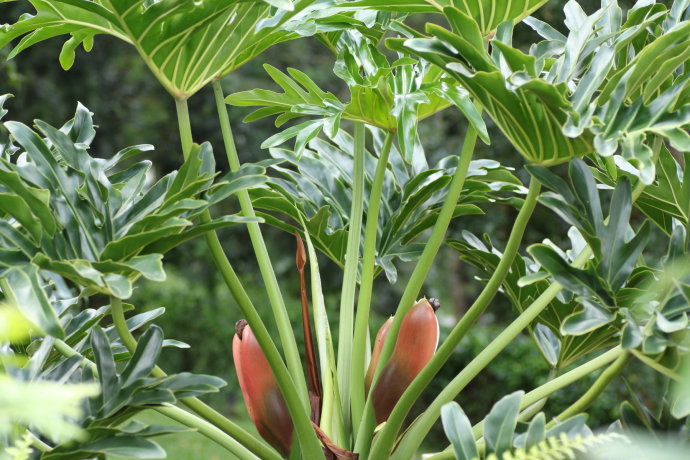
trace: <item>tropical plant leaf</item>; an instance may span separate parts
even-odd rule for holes
[[[149,373],[154,366],[163,343],[162,329],[151,325],[142,335],[135,351],[122,368],[117,367],[113,344],[104,330],[96,326],[91,329],[91,347],[96,364],[101,388],[101,395],[92,400],[87,412],[81,421],[85,435],[76,442],[58,444],[40,458],[49,459],[84,459],[106,454],[134,456],[138,458],[159,458],[166,454],[160,446],[147,438],[168,433],[180,432],[179,427],[148,426],[137,422],[121,424],[133,416],[154,406],[169,403],[175,403],[178,399],[218,391],[226,382],[213,376],[184,373],[158,378],[149,378]],[[86,367],[81,377],[87,380],[93,377]]]
[[[46,332],[61,337],[60,326],[48,303],[41,301],[39,269],[58,274],[89,290],[85,294],[101,293],[127,299],[131,294],[133,280],[140,276],[159,281],[166,277],[161,264],[162,253],[208,230],[257,220],[227,215],[200,226],[193,226],[192,220],[206,209],[240,190],[265,183],[265,166],[249,164],[214,182],[215,165],[210,145],[196,146],[180,170],[167,175],[150,187],[145,182],[150,162],[141,161],[126,168],[123,163],[151,146],[136,146],[119,152],[109,160],[91,157],[87,150],[94,133],[91,113],[80,104],[74,118],[59,130],[41,121],[36,122],[41,134],[18,122],[8,121],[4,125],[21,149],[22,161],[14,162],[9,157],[0,159],[0,240],[4,243],[0,274],[16,283],[13,288],[22,299],[22,307],[34,323]],[[26,282],[18,283],[23,276]]]
[[[616,329],[612,327],[601,327],[580,335],[565,335],[560,327],[568,317],[580,308],[578,302],[570,295],[556,297],[539,316],[537,321],[529,327],[533,337],[544,357],[550,365],[559,369],[567,366],[582,356],[616,343],[615,335]],[[514,261],[500,290],[510,301],[517,312],[522,312],[549,287],[548,273],[542,271],[528,258],[519,255]],[[463,232],[461,240],[448,240],[448,245],[459,252],[464,261],[482,270],[482,280],[488,279],[495,270],[502,255],[501,251],[493,245],[488,234],[481,240],[468,232]]]
[[[472,460],[479,455],[472,430],[472,426],[468,418],[457,403],[453,402],[443,406],[441,410],[442,420],[445,432],[453,447],[455,454],[456,460]]]
[[[108,1],[100,0],[29,0],[36,13],[23,16],[0,33],[0,47],[18,37],[23,37],[10,53],[10,57],[39,42],[55,36],[69,36],[60,54],[60,64],[68,69],[74,61],[75,49],[80,45],[89,50],[95,35],[104,34],[113,36],[133,45],[156,77],[171,95],[179,99],[186,99],[211,81],[229,73],[271,46],[300,35],[282,27],[291,20],[304,20],[312,0],[300,0],[293,4],[290,0],[251,1],[231,0],[210,0],[202,2],[191,2],[184,0],[167,0],[152,2],[121,0]],[[271,5],[283,8],[277,11]]]
[[[466,13],[450,7],[443,10],[452,25],[460,23],[471,26],[453,32],[434,25],[428,25],[427,30],[434,38],[389,39],[387,45],[396,50],[417,55],[437,65],[454,78],[480,103],[510,141],[528,161],[548,165],[560,163],[576,156],[581,156],[592,151],[591,137],[586,134],[575,137],[566,137],[561,130],[567,120],[565,114],[572,108],[565,96],[565,87],[548,83],[540,79],[536,67],[528,64],[533,58],[509,47],[508,43],[493,41],[496,56],[511,57],[502,61],[500,67],[483,48],[481,32],[478,25]],[[520,75],[520,83],[511,83],[512,74]]]
[[[272,167],[279,175],[269,181],[268,187],[252,189],[251,195],[258,214],[270,224],[291,233],[303,231],[300,222],[302,216],[315,247],[342,267],[345,259],[346,237],[351,197],[353,139],[343,131],[332,139],[315,138],[301,156],[287,149],[270,149],[271,156],[285,161]],[[389,159],[391,165],[385,176],[383,190],[383,204],[380,211],[377,250],[377,273],[383,270],[392,283],[397,275],[394,261],[399,260],[414,260],[424,248],[414,242],[415,238],[434,224],[447,186],[457,163],[457,157],[449,157],[440,161],[436,167],[429,168],[421,152],[408,166],[394,146]],[[455,216],[482,213],[477,205],[488,201],[509,199],[509,192],[522,192],[521,183],[509,170],[490,160],[478,160],[471,163],[461,199],[456,206]],[[365,190],[371,186],[376,166],[376,157],[367,151],[365,163]],[[380,130],[372,128],[376,148],[381,148],[384,135]]]
[[[512,447],[513,440],[513,436],[516,426],[520,405],[520,401],[525,392],[519,391],[505,396],[496,403],[486,417],[484,425],[484,437],[486,441],[487,453],[493,453],[499,457],[506,451]]]
[[[455,7],[477,23],[482,34],[486,36],[493,32],[502,23],[506,21],[519,22],[545,4],[548,0],[515,0],[500,2],[489,0],[443,0],[439,1],[423,0],[358,0],[353,2],[344,3],[343,8],[371,8],[385,11],[407,13],[440,13],[442,8],[449,7]]]
[[[686,176],[688,169],[682,168],[666,146],[662,146],[656,168],[656,177],[654,182],[645,188],[635,202],[634,206],[645,214],[648,218],[668,235],[671,236],[674,226],[674,220],[687,225],[689,217],[690,203],[690,177]],[[615,186],[615,182],[609,175],[600,170],[595,170],[594,174],[598,181],[610,186]],[[627,176],[632,180],[636,178],[635,172],[626,167],[625,169],[617,169],[616,176]],[[690,155],[687,151],[681,155],[684,161],[690,161]],[[620,160],[617,164],[624,165]]]
[[[461,110],[485,142],[489,143],[486,127],[478,111],[470,101],[468,93],[437,69],[411,59],[400,59],[390,64],[385,56],[379,52],[374,43],[356,31],[345,31],[336,44],[338,56],[334,72],[348,84],[350,92],[350,102],[341,102],[331,93],[322,90],[305,74],[295,69],[288,69],[288,75],[269,65],[264,66],[269,75],[283,89],[282,93],[259,89],[232,94],[225,99],[227,103],[238,106],[257,106],[261,107],[246,117],[244,121],[252,121],[268,116],[277,115],[276,127],[291,119],[304,116],[316,116],[320,119],[300,123],[272,136],[262,144],[262,148],[276,147],[295,137],[295,150],[299,155],[308,142],[317,136],[323,128],[329,137],[336,137],[341,119],[355,120],[397,134],[398,146],[406,161],[411,162],[415,149],[421,147],[417,135],[418,121],[452,105]]]
[[[690,149],[690,139],[685,131],[690,121],[687,108],[690,79],[686,63],[690,56],[685,38],[690,22],[677,19],[666,21],[672,14],[661,4],[640,5],[629,11],[627,19],[622,23],[622,12],[615,2],[608,2],[588,17],[575,1],[566,4],[566,25],[570,31],[569,36],[562,35],[540,21],[530,18],[525,21],[547,40],[531,46],[528,55],[512,46],[512,23],[502,23],[491,43],[491,55],[484,48],[478,22],[459,8],[448,7],[443,10],[453,31],[429,23],[426,38],[390,39],[387,43],[392,49],[417,55],[435,64],[460,82],[483,107],[517,149],[529,162],[550,165],[593,152],[608,157],[619,151],[621,156],[633,164],[646,185],[654,179],[653,152],[647,141],[650,134],[664,137],[681,152]]]

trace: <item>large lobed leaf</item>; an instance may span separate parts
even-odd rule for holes
[[[88,51],[93,47],[94,36],[104,34],[116,37],[133,45],[162,85],[176,98],[185,99],[213,80],[229,73],[272,45],[299,36],[293,31],[282,29],[282,24],[301,16],[314,0],[300,0],[294,4],[289,0],[278,1],[210,0],[199,1],[177,0],[165,0],[152,2],[140,0],[29,0],[36,13],[23,15],[16,23],[6,26],[4,31],[0,29],[0,47],[19,37],[23,37],[12,51],[10,57],[39,42],[55,36],[69,35],[60,55],[61,66],[71,68],[76,48],[81,45]],[[288,10],[271,7],[277,4]]]
[[[253,220],[235,216],[226,216],[196,227],[191,221],[210,206],[240,189],[259,185],[265,181],[264,166],[246,165],[238,171],[214,182],[215,166],[210,144],[197,146],[180,170],[167,175],[151,186],[147,183],[150,161],[132,163],[131,159],[152,146],[137,146],[122,150],[108,160],[91,157],[87,151],[95,133],[90,112],[80,105],[74,119],[58,129],[36,120],[40,134],[23,124],[11,121],[3,123],[17,147],[9,141],[0,160],[0,276],[5,279],[5,294],[14,300],[28,318],[43,331],[62,338],[63,332],[46,294],[43,271],[55,273],[86,289],[82,295],[101,293],[125,299],[131,295],[133,280],[142,276],[152,280],[162,280],[165,276],[161,262],[163,254],[173,247],[208,230]]]
[[[508,0],[504,1],[488,0],[440,0],[436,1],[430,0],[357,0],[350,2],[343,2],[342,8],[368,8],[386,11],[404,13],[440,13],[444,7],[455,7],[476,21],[482,34],[486,36],[495,31],[500,24],[507,21],[519,22],[545,4],[549,0]]]
[[[317,138],[311,141],[301,155],[287,149],[270,149],[271,155],[285,162],[272,167],[280,176],[270,179],[268,187],[253,189],[251,193],[254,205],[266,222],[291,233],[302,232],[301,219],[303,217],[314,246],[342,267],[345,259],[348,218],[352,195],[353,142],[352,137],[341,131],[332,139]],[[397,276],[395,260],[413,260],[421,254],[424,245],[413,242],[415,238],[435,223],[458,158],[452,155],[430,169],[422,152],[418,152],[410,165],[403,161],[397,149],[393,148],[384,180],[377,241],[377,274],[383,269],[390,281],[394,282]],[[478,160],[471,163],[461,198],[455,207],[455,216],[483,213],[477,204],[497,200],[510,200],[510,192],[524,192],[520,181],[506,168],[491,160]],[[376,156],[367,151],[365,161],[365,189],[370,188],[376,166]],[[376,149],[380,149],[385,135],[380,130],[372,129]]]
[[[530,332],[546,361],[553,367],[562,369],[586,354],[602,349],[616,342],[614,336],[616,332],[614,328],[598,328],[591,330],[582,330],[575,334],[570,334],[562,331],[561,326],[573,312],[578,310],[579,306],[572,295],[560,295],[549,304],[538,317],[535,323],[530,326]],[[522,312],[536,300],[550,285],[544,272],[540,272],[530,259],[521,256],[515,258],[510,270],[499,291],[509,299],[516,312]],[[464,261],[482,270],[482,279],[488,279],[495,270],[502,255],[501,251],[493,245],[488,234],[481,240],[468,232],[464,232],[462,239],[448,241],[449,246],[458,251]]]
[[[679,150],[690,150],[690,138],[684,130],[690,122],[687,62],[690,57],[690,49],[686,38],[690,28],[690,21],[680,21],[681,15],[661,5],[639,4],[629,12],[626,21],[622,21],[623,13],[615,1],[608,2],[599,10],[588,16],[575,1],[569,1],[565,7],[568,36],[563,35],[547,24],[532,18],[525,21],[546,39],[533,45],[527,54],[512,46],[512,22],[501,23],[491,43],[491,53],[486,51],[480,25],[462,9],[447,7],[443,10],[451,30],[432,24],[427,25],[428,37],[388,40],[389,47],[421,57],[437,65],[460,82],[482,105],[510,141],[528,161],[548,166],[594,152],[607,157],[617,152],[639,169],[643,182],[650,183],[654,176],[653,153],[646,139],[651,134],[664,136]]]
[[[467,92],[438,69],[410,58],[400,59],[392,63],[376,48],[376,43],[356,31],[344,31],[334,45],[338,54],[335,70],[336,75],[347,83],[350,93],[350,101],[342,102],[331,93],[322,90],[305,74],[295,69],[288,69],[288,75],[269,65],[264,65],[271,78],[283,89],[282,93],[259,89],[232,94],[225,99],[227,103],[238,106],[261,107],[246,117],[244,121],[252,121],[277,114],[276,126],[280,126],[289,120],[305,116],[315,116],[320,118],[295,125],[269,138],[262,144],[263,148],[279,146],[292,138],[296,139],[296,151],[300,153],[309,140],[317,136],[323,128],[331,137],[335,136],[340,126],[341,119],[355,120],[396,134],[399,147],[406,161],[410,162],[416,148],[422,148],[417,133],[417,122],[452,105],[461,110],[485,142],[489,143],[488,134],[481,116],[470,100]]]
[[[130,419],[135,415],[152,407],[167,404],[174,404],[178,399],[217,391],[226,383],[217,377],[184,373],[158,378],[149,377],[164,343],[162,331],[156,326],[150,326],[142,335],[135,351],[123,367],[117,367],[112,345],[107,333],[97,325],[91,329],[91,347],[96,363],[97,377],[89,366],[82,370],[78,366],[81,356],[75,356],[77,366],[73,366],[68,374],[62,374],[63,379],[80,379],[89,381],[96,377],[100,383],[101,394],[89,401],[86,417],[80,418],[84,434],[77,442],[59,443],[40,457],[53,460],[64,459],[86,459],[98,455],[124,455],[142,458],[160,458],[166,454],[160,446],[148,438],[178,432],[185,428],[158,426],[148,426]]]

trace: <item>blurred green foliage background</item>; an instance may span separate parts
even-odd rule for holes
[[[62,42],[56,38],[26,51],[6,62],[8,47],[0,50],[0,94],[11,93],[16,97],[7,104],[12,119],[29,123],[36,117],[56,126],[71,118],[78,100],[95,113],[98,133],[92,149],[97,156],[108,157],[124,146],[151,143],[157,148],[149,154],[158,175],[180,166],[181,157],[174,104],[131,47],[115,39],[98,37],[89,56],[80,48],[73,69],[64,73],[57,60]],[[199,239],[181,246],[166,257],[168,279],[163,283],[141,282],[131,301],[141,311],[164,306],[168,310],[157,322],[168,336],[191,344],[190,349],[165,349],[161,364],[164,369],[215,374],[228,381],[228,386],[209,401],[218,409],[248,423],[232,362],[231,341],[240,312],[206,253],[205,243]],[[473,422],[480,420],[498,398],[518,388],[530,390],[545,381],[550,370],[528,335],[522,335],[509,347],[461,394],[459,401]],[[314,79],[320,86],[347,100],[344,87],[332,72],[334,56],[315,39],[303,39],[278,45],[222,81],[226,93],[256,88],[273,88],[261,66],[265,61],[279,68],[297,67]],[[442,337],[482,289],[473,268],[461,262],[453,249],[443,248],[422,293],[442,299]],[[516,316],[508,302],[499,295],[418,404],[424,405]],[[623,376],[605,392],[590,412],[590,425],[595,427],[617,418],[617,401],[630,397],[625,382],[630,382],[653,406],[653,389],[661,385],[660,379],[637,363],[630,363]],[[221,240],[256,306],[270,318],[270,308],[245,230],[238,226],[221,231]],[[296,330],[300,331],[298,278],[294,265],[294,238],[271,228],[264,228],[268,246]],[[447,110],[420,124],[420,135],[430,162],[459,150],[466,124],[458,111]],[[228,169],[210,87],[189,99],[195,142],[210,141],[216,150],[220,170]],[[504,205],[488,205],[484,216],[467,216],[453,222],[448,237],[458,238],[462,230],[489,235],[502,248],[516,212]],[[249,111],[232,107],[230,114],[241,161],[258,161],[268,156],[258,145],[276,131],[269,118],[245,125],[240,121]],[[373,334],[394,309],[411,267],[401,267],[398,284],[390,286],[382,275],[375,283]],[[567,241],[567,226],[543,207],[535,213],[524,240],[528,245],[548,237],[555,241]],[[491,158],[518,169],[523,161],[501,134],[489,124],[492,146],[479,144],[474,158]],[[333,330],[337,333],[337,309],[342,272],[325,257],[320,260],[327,305]],[[179,458],[214,458],[213,446],[207,449],[200,435],[176,436]],[[592,385],[595,374],[551,398],[545,409],[555,415]],[[562,30],[562,2],[549,2],[536,16]],[[13,2],[0,4],[0,24],[13,21],[24,11],[25,5]],[[439,424],[427,442],[428,449],[439,449],[447,444]],[[527,44],[538,37],[522,24],[516,28],[516,44]],[[580,2],[589,13],[598,5],[599,1],[589,0]],[[239,206],[229,201],[227,211],[235,213]],[[422,24],[430,18],[415,17],[414,24]],[[525,178],[524,171],[518,170],[519,177]],[[631,6],[631,0],[620,5]]]

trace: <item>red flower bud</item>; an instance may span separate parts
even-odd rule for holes
[[[289,455],[292,440],[293,424],[288,410],[272,370],[251,329],[245,320],[239,320],[236,325],[236,334],[233,340],[233,357],[240,386],[246,407],[250,416],[261,436],[272,446],[285,456]]]
[[[368,370],[365,379],[365,386],[366,392],[368,395],[376,367],[378,363],[380,354],[382,350],[384,343],[393,320],[393,317],[389,317],[387,321],[382,325],[377,334]]]
[[[439,327],[435,311],[440,306],[436,299],[428,300],[424,298],[416,303],[407,313],[403,319],[391,358],[385,365],[376,383],[371,396],[375,411],[377,423],[381,423],[387,419],[399,399],[412,381],[432,357],[438,344],[439,336]],[[369,373],[373,379],[373,372],[375,368],[374,355],[377,361],[390,325],[388,321],[382,327],[377,336],[375,347],[367,377],[369,381]]]

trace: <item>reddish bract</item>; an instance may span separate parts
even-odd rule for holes
[[[293,424],[285,402],[281,393],[274,375],[251,329],[243,320],[236,325],[237,332],[233,340],[233,356],[240,386],[246,407],[250,416],[261,436],[270,444],[285,456],[289,454],[292,440]]]
[[[426,299],[422,299],[413,306],[406,314],[401,325],[393,353],[383,369],[375,385],[371,396],[375,411],[377,423],[381,423],[387,419],[400,397],[416,376],[429,361],[435,352],[439,338],[439,328],[434,306]],[[377,338],[374,353],[377,359],[390,326],[388,321],[382,327]],[[368,376],[372,375],[376,365],[372,354],[372,364],[369,369]],[[379,347],[378,354],[376,348]]]

